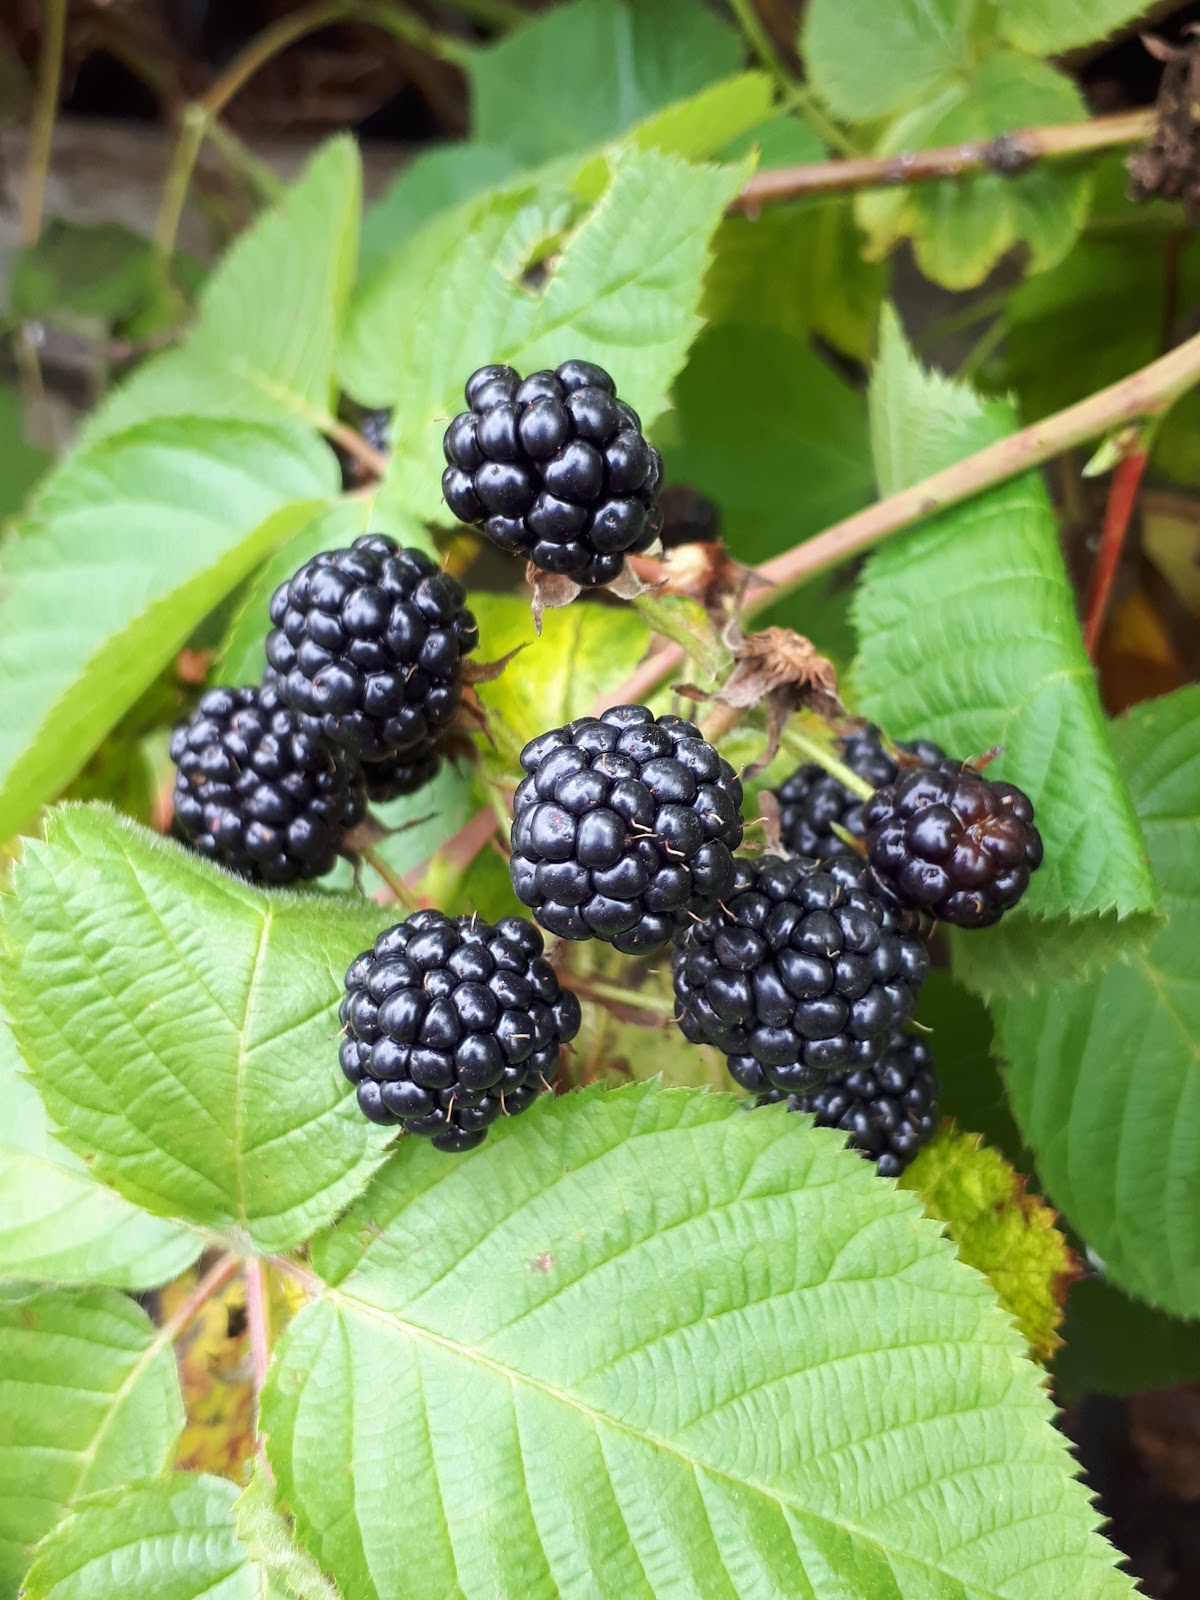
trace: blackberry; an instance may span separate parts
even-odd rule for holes
[[[462,658],[478,645],[478,631],[460,583],[418,550],[399,547],[385,535],[365,535],[349,548],[319,553],[275,591],[269,612],[274,626],[265,649],[281,698],[331,743],[363,762],[422,759],[448,728],[461,698]]]
[[[831,830],[835,823],[856,839],[864,837],[863,802],[821,766],[811,763],[800,766],[775,793],[779,804],[782,841],[788,853],[820,859],[851,852],[851,848]],[[838,741],[839,758],[848,768],[877,788],[895,781],[901,770],[885,748],[878,727],[869,726],[842,736]],[[944,752],[929,740],[898,744],[900,750],[922,762],[935,763],[944,759]]]
[[[454,417],[444,436],[443,496],[458,519],[477,525],[500,547],[526,558],[543,571],[567,576],[584,587],[608,583],[621,574],[626,554],[647,550],[662,529],[662,515],[655,498],[662,476],[661,456],[643,437],[639,415],[617,397],[611,375],[591,362],[572,360],[522,379],[510,366],[482,366],[464,387],[469,410]]]
[[[977,928],[993,924],[1020,899],[1043,856],[1042,840],[1033,822],[1033,804],[1022,791],[1010,783],[989,781],[960,761],[945,760],[905,770],[898,780],[879,789],[863,809],[868,857],[881,882],[906,904],[926,909],[933,917],[962,927]]]
[[[428,785],[436,775],[441,765],[441,755],[436,746],[430,745],[408,755],[375,762],[364,763],[362,767],[368,801],[381,803],[414,793]]]
[[[932,1135],[936,1126],[939,1086],[929,1046],[919,1039],[896,1031],[880,1061],[831,1078],[820,1090],[800,1095],[772,1091],[758,1097],[757,1105],[786,1101],[789,1110],[811,1113],[817,1125],[843,1130],[849,1137],[849,1144],[873,1160],[882,1176],[898,1177]]]
[[[422,909],[379,935],[373,946],[350,963],[339,1013],[346,1034],[338,1054],[345,1077],[356,1087],[359,1108],[374,1123],[402,1125],[409,1133],[430,1137],[436,1149],[465,1151],[481,1143],[492,1120],[525,1111],[557,1071],[559,1047],[576,1036],[580,1023],[580,1004],[544,957],[542,935],[527,920],[511,915],[493,925],[476,916],[449,917],[438,911]]]
[[[664,945],[689,916],[727,892],[735,879],[732,851],[742,842],[742,786],[733,770],[690,722],[674,716],[657,717],[645,706],[627,704],[544,733],[526,745],[519,760],[527,775],[514,794],[511,873],[515,893],[547,931],[568,939],[600,938],[624,953],[645,952]]]
[[[276,885],[321,876],[332,867],[344,834],[361,820],[364,810],[363,780],[357,768],[306,730],[271,687],[216,688],[203,694],[190,720],[174,729],[169,752],[178,769],[174,792],[175,819],[180,832],[198,852],[238,874]]]
[[[893,1030],[912,1015],[919,986],[928,974],[929,958],[916,918],[880,892],[866,863],[854,857],[836,857],[826,862],[766,856],[755,863],[737,862],[736,881],[725,903],[685,929],[672,955],[677,1019],[685,1038],[722,1049],[734,1080],[753,1092],[808,1093],[831,1073],[869,1065],[882,1055]]]

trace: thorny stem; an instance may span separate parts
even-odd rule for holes
[[[41,233],[55,122],[60,91],[67,9],[67,0],[47,0],[44,9],[45,16],[36,100],[33,111],[22,207],[22,241],[26,248],[36,243]]]
[[[874,787],[862,777],[854,772],[834,755],[827,745],[812,739],[794,724],[789,724],[782,732],[781,743],[794,757],[820,766],[860,800],[869,800],[875,793]]]
[[[244,1264],[244,1275],[246,1294],[246,1311],[254,1393],[257,1398],[261,1393],[265,1381],[270,1358],[271,1339],[269,1302],[263,1262],[259,1257],[249,1257]]]
[[[1109,489],[1101,537],[1091,577],[1085,611],[1084,640],[1089,658],[1095,660],[1108,603],[1135,504],[1137,493],[1149,458],[1141,440],[1125,453],[1115,467]]]
[[[409,911],[420,909],[418,900],[400,875],[395,872],[377,850],[369,846],[363,846],[358,852],[362,859],[380,877],[397,901]]]
[[[240,1263],[238,1258],[231,1253],[221,1257],[201,1280],[180,1307],[160,1326],[159,1335],[162,1343],[173,1343],[209,1300],[222,1289],[238,1270]]]
[[[1036,160],[1064,158],[1142,141],[1153,133],[1155,112],[1151,109],[1122,113],[1078,123],[1035,127],[1000,135],[996,138],[882,157],[858,156],[773,170],[754,175],[731,204],[731,210],[755,212],[763,205],[813,194],[827,194],[932,181],[984,171],[1010,176],[1018,175]]]
[[[1040,465],[1054,457],[1125,424],[1158,415],[1200,381],[1200,333],[1157,360],[1083,400],[1009,436],[914,485],[872,505],[764,564],[757,571],[770,587],[750,589],[743,609],[748,617],[779,600],[814,575],[931,516]],[[641,701],[682,664],[686,652],[673,643],[647,657],[623,683],[597,698],[597,711],[616,704]]]

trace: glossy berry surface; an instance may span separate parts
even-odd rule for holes
[[[267,658],[280,697],[330,743],[362,761],[378,762],[397,757],[413,762],[426,755],[445,733],[461,700],[462,660],[478,643],[478,631],[461,585],[419,550],[400,548],[386,535],[365,535],[348,548],[318,554],[275,591],[269,611],[274,627],[267,640]]]
[[[556,370],[536,372],[524,380],[509,366],[481,367],[468,381],[464,392],[469,409],[452,420],[443,439],[447,465],[442,481],[444,500],[458,519],[477,525],[501,548],[524,557],[546,572],[565,575],[585,587],[611,582],[621,572],[626,554],[647,550],[662,530],[662,516],[655,498],[663,475],[660,455],[643,437],[639,416],[616,396],[614,381],[604,369],[584,361],[565,361]]]
[[[399,1125],[448,1152],[465,1151],[481,1143],[493,1120],[525,1111],[556,1074],[560,1047],[574,1038],[580,1024],[580,1006],[573,992],[563,987],[543,953],[543,937],[529,921],[511,915],[493,925],[476,916],[449,917],[435,910],[421,910],[380,934],[372,947],[350,963],[339,1013],[344,1033],[338,1057],[345,1077],[355,1086],[359,1108],[374,1123]]]
[[[242,876],[276,885],[320,876],[332,867],[345,833],[362,819],[364,805],[363,779],[355,766],[304,728],[294,713],[282,705],[273,686],[212,689],[202,696],[190,720],[174,729],[169,752],[177,767],[174,802],[177,829],[200,854]]]
[[[835,824],[855,838],[864,837],[863,801],[818,764],[811,763],[800,766],[775,792],[779,803],[781,838],[788,853],[820,859],[851,853],[851,847],[832,830]],[[860,777],[877,788],[895,781],[901,771],[883,743],[879,728],[869,726],[838,738],[837,749],[839,759]],[[924,763],[936,763],[944,759],[944,752],[929,740],[898,744],[900,750]]]
[[[362,769],[368,801],[382,803],[418,792],[432,782],[441,766],[441,756],[436,746],[430,746],[413,755],[392,757],[381,761],[364,763]]]
[[[773,1090],[758,1098],[759,1105],[786,1101],[789,1110],[811,1113],[818,1125],[843,1130],[849,1137],[848,1143],[875,1162],[881,1176],[898,1177],[932,1136],[936,1126],[939,1086],[929,1046],[922,1040],[897,1031],[879,1062],[836,1075],[820,1088],[808,1094],[790,1095]]]
[[[993,924],[1021,898],[1044,854],[1029,797],[1011,783],[990,781],[960,762],[948,760],[905,770],[895,782],[881,788],[863,808],[868,856],[879,878],[903,903],[928,911],[934,918],[970,929]]]
[[[880,892],[865,861],[839,856],[825,863],[767,855],[756,862],[737,862],[736,881],[723,903],[684,929],[672,954],[677,1022],[690,1042],[711,1044],[725,1053],[733,1079],[752,1092],[806,1093],[819,1085],[832,1073],[870,1064],[881,1056],[894,1029],[912,1015],[918,989],[928,973],[929,957],[916,920]]]
[[[597,937],[627,954],[661,948],[690,916],[730,890],[734,879],[733,851],[742,841],[742,785],[733,770],[701,736],[695,725],[673,715],[656,718],[647,707],[634,705],[611,708],[600,717],[585,717],[534,738],[520,754],[526,775],[514,794],[511,875],[516,894],[548,932],[577,941]]]

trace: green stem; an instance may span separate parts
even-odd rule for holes
[[[788,96],[787,109],[796,112],[815,134],[842,158],[857,158],[860,153],[858,146],[824,111],[811,88],[806,85],[796,85]]]
[[[580,999],[602,1001],[607,1000],[645,1012],[651,1012],[668,1016],[674,1016],[674,1001],[666,996],[654,994],[646,995],[600,979],[589,976],[577,980]]]
[[[420,909],[419,901],[402,879],[390,866],[378,851],[372,847],[364,846],[358,852],[362,859],[377,875],[391,891],[399,904],[409,911]]]
[[[791,94],[793,87],[792,76],[769,34],[752,0],[729,0],[730,7],[751,49],[785,94]]]
[[[384,0],[362,0],[361,4],[351,6],[356,19],[372,24],[433,58],[462,67],[471,56],[471,47],[436,30],[401,6]]]
[[[875,792],[874,787],[834,756],[826,745],[810,738],[794,725],[790,725],[784,729],[781,740],[782,745],[791,754],[803,760],[818,765],[858,798],[865,801],[871,799]]]
[[[61,83],[67,9],[67,0],[46,0],[44,8],[45,17],[37,93],[32,119],[22,207],[22,242],[27,248],[35,244],[40,236],[43,222],[46,190]]]

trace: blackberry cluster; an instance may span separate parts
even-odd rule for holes
[[[1033,821],[1033,805],[1024,792],[1010,783],[989,781],[959,761],[945,760],[907,770],[894,782],[880,788],[863,809],[868,857],[881,882],[906,904],[926,909],[934,918],[970,929],[992,925],[1022,896],[1043,855],[1042,841]]]
[[[517,896],[547,931],[572,940],[600,938],[624,953],[643,953],[664,945],[687,919],[729,891],[735,879],[732,852],[742,843],[742,786],[732,768],[689,722],[674,716],[655,717],[646,706],[625,705],[542,734],[524,747],[520,759],[527,776],[518,787],[513,805],[511,878]]]
[[[169,752],[177,767],[174,800],[177,827],[200,854],[241,875],[277,885],[322,876],[333,864],[344,833],[361,819],[364,809],[363,779],[355,766],[311,734],[271,687],[213,688],[202,696],[190,720],[174,729]]]
[[[819,859],[851,853],[851,847],[832,830],[835,823],[854,838],[862,838],[866,831],[862,815],[864,802],[816,763],[801,765],[775,793],[779,804],[782,842],[789,853]],[[869,726],[842,736],[837,745],[839,758],[850,770],[877,788],[894,782],[901,771],[885,747],[879,728]],[[934,743],[925,740],[900,744],[896,748],[924,763],[936,763],[946,758],[943,751]]]
[[[621,573],[626,554],[647,550],[662,529],[662,515],[655,498],[663,474],[660,455],[643,437],[639,415],[617,397],[612,377],[603,369],[587,361],[572,360],[522,379],[510,366],[494,365],[479,368],[464,386],[468,410],[453,418],[444,436],[443,498],[462,522],[478,525],[499,547],[522,556],[546,572],[565,575],[585,587],[609,583]]]
[[[478,631],[460,583],[418,550],[399,547],[385,535],[364,535],[348,548],[317,554],[274,593],[269,610],[274,628],[267,639],[267,658],[281,696],[320,736],[361,762],[385,767],[378,782],[397,794],[397,771],[420,772],[422,761],[436,751],[461,700],[462,658],[478,645]]]
[[[436,910],[421,910],[385,932],[349,966],[339,1015],[346,1033],[339,1053],[343,1073],[356,1088],[359,1109],[374,1123],[401,1124],[409,1133],[429,1137],[438,1150],[467,1151],[482,1142],[495,1118],[524,1112],[556,1073],[560,1046],[573,1039],[580,1025],[580,1004],[543,957],[543,937],[528,921],[511,915],[492,925],[478,917],[448,917]]]
[[[808,1093],[831,1073],[872,1065],[883,1053],[894,1030],[913,1014],[917,990],[928,973],[929,957],[915,919],[880,892],[866,863],[854,857],[835,857],[825,863],[767,855],[756,863],[738,862],[733,890],[723,904],[686,928],[676,943],[673,961],[677,1022],[689,1041],[713,1045],[725,1052],[732,1077],[750,1092]]]
[[[836,1075],[816,1091],[794,1095],[775,1090],[759,1096],[757,1105],[786,1101],[789,1110],[811,1113],[818,1125],[842,1130],[849,1135],[849,1144],[874,1161],[881,1176],[898,1177],[932,1135],[936,1126],[939,1086],[930,1049],[922,1040],[897,1031],[879,1061]]]

